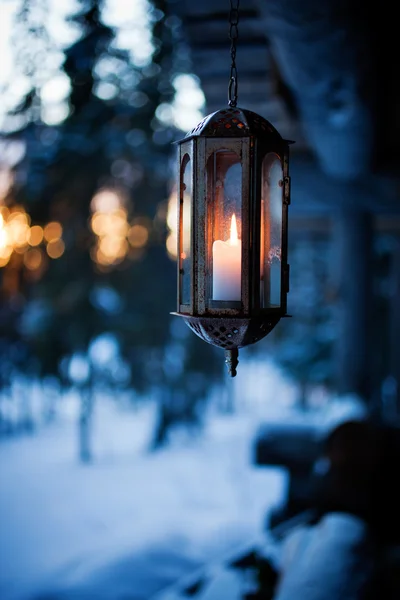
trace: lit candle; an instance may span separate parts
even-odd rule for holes
[[[233,214],[231,219],[230,236],[229,241],[216,240],[213,244],[213,300],[228,301],[241,301],[241,254],[242,248],[241,241],[238,237],[237,227],[235,214]]]

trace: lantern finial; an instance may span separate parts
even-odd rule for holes
[[[226,350],[225,351],[225,362],[228,368],[229,375],[232,377],[236,376],[237,372],[236,368],[237,368],[239,362],[238,357],[239,352],[237,348]]]

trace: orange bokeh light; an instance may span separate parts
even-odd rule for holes
[[[43,228],[38,225],[34,225],[36,226],[32,226],[29,232],[28,243],[32,246],[36,246],[40,244],[43,240],[44,235]]]
[[[131,227],[128,234],[128,240],[132,247],[138,248],[143,247],[147,243],[149,236],[149,232],[146,227],[142,225],[136,224]]]
[[[43,255],[42,251],[36,248],[32,248],[27,251],[24,255],[24,263],[27,269],[32,270],[37,270],[42,265],[43,259]]]
[[[62,227],[60,223],[55,221],[47,224],[44,228],[43,235],[44,235],[44,239],[48,242],[52,242],[61,238],[62,234]]]
[[[62,239],[56,239],[51,241],[47,244],[46,249],[48,256],[53,259],[57,259],[57,258],[61,257],[64,252],[65,248],[65,245]]]

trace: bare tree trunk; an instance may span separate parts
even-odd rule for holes
[[[43,408],[43,419],[46,424],[50,424],[54,422],[56,417],[56,409],[57,395],[55,391],[46,389],[43,385],[43,382],[41,382],[41,389],[43,400],[44,407]]]
[[[171,405],[172,399],[172,392],[168,389],[161,390],[161,397],[158,403],[157,420],[151,445],[151,450],[155,450],[161,447],[167,442],[168,432],[173,422],[173,418]]]
[[[91,445],[92,421],[94,402],[93,391],[91,385],[89,385],[82,388],[80,396],[81,400],[81,409],[79,421],[79,457],[81,462],[88,463],[92,461],[92,449]]]

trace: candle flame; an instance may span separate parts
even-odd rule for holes
[[[238,234],[237,227],[236,218],[235,214],[233,214],[231,219],[230,234],[229,244],[232,246],[237,246],[238,244]]]

